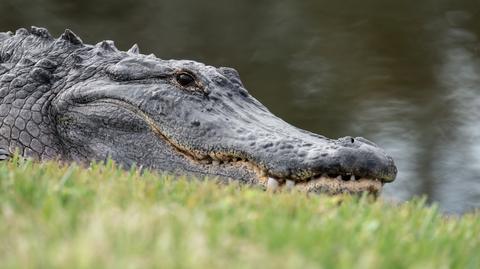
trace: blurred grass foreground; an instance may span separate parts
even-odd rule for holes
[[[480,216],[479,212],[456,216],[443,216],[435,206],[426,206],[422,199],[396,205],[380,200],[373,202],[366,198],[309,196],[299,193],[268,193],[258,189],[233,184],[226,186],[210,181],[179,179],[148,172],[141,174],[135,170],[124,171],[111,162],[91,165],[88,169],[75,165],[60,165],[52,162],[41,164],[17,159],[0,164],[0,268],[477,268],[480,264]]]

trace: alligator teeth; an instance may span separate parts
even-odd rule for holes
[[[350,179],[351,181],[355,181],[355,175],[351,175]]]
[[[279,182],[276,179],[272,178],[268,178],[267,185],[267,190],[271,191],[275,191],[278,187],[279,186]]]
[[[212,163],[214,165],[220,165],[220,161],[216,160],[213,160]]]
[[[342,177],[340,175],[335,178],[338,180],[342,180]]]
[[[285,185],[285,187],[289,190],[294,188],[295,184],[296,183],[292,180],[286,180]]]

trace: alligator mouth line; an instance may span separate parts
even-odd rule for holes
[[[298,190],[303,192],[326,193],[334,195],[339,194],[344,194],[367,193],[377,195],[381,192],[384,183],[381,179],[371,178],[363,178],[350,174],[319,174],[302,179],[280,178],[275,176],[269,175],[266,169],[247,159],[230,158],[212,159],[207,157],[200,160],[194,158],[193,160],[209,166],[233,166],[250,170],[254,172],[258,179],[257,184],[262,186],[266,189],[271,191],[294,190]]]
[[[351,174],[314,174],[304,178],[280,178],[274,175],[270,175],[265,167],[244,157],[240,157],[230,153],[213,152],[205,153],[199,151],[186,148],[174,140],[167,137],[161,129],[149,115],[138,107],[124,100],[112,98],[101,98],[88,103],[107,103],[119,106],[129,111],[142,118],[152,131],[156,135],[185,157],[196,164],[210,167],[221,166],[226,167],[230,165],[239,168],[243,168],[256,174],[259,182],[251,182],[262,186],[269,191],[288,190],[298,190],[304,192],[336,194],[344,194],[367,193],[376,195],[381,192],[384,182],[382,179],[374,178],[364,178]]]

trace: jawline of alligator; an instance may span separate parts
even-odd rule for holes
[[[295,188],[306,192],[315,191],[323,186],[332,189],[337,189],[339,193],[351,192],[350,193],[368,192],[375,195],[379,193],[383,186],[384,182],[378,179],[363,178],[359,179],[347,181],[342,180],[339,175],[336,177],[330,177],[325,174],[304,174],[304,178],[279,178],[273,175],[269,175],[266,168],[246,158],[227,153],[215,152],[203,153],[197,150],[192,149],[188,149],[166,136],[151,117],[145,112],[136,106],[124,100],[111,98],[100,98],[89,103],[109,103],[124,108],[142,118],[149,127],[157,136],[168,144],[179,153],[196,164],[207,165],[211,165],[215,162],[220,163],[240,166],[254,172],[258,180],[258,184],[268,188],[268,183],[270,178],[274,178],[278,182],[285,188],[289,188],[285,182],[294,180]]]

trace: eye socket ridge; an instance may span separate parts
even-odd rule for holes
[[[175,78],[176,82],[182,86],[182,87],[197,86],[196,79],[195,75],[188,71],[183,70],[181,71],[180,71],[175,74]]]

